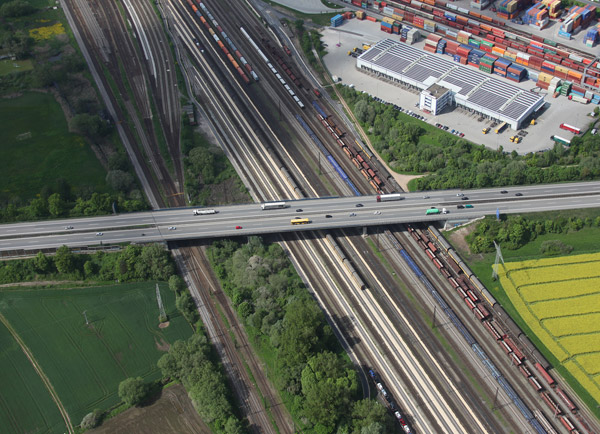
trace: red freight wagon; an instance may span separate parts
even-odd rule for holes
[[[549,385],[553,388],[556,384],[555,380],[552,377],[544,368],[540,363],[536,362],[535,365],[536,368],[540,373],[544,379],[547,383]]]
[[[566,394],[560,387],[556,387],[555,391],[556,391],[557,394],[561,399],[567,406],[572,413],[573,411],[573,413],[577,411],[577,407],[575,405]]]
[[[484,325],[492,335],[497,341],[501,339],[501,336],[495,327],[491,322],[485,322]]]
[[[561,414],[562,412],[561,410],[547,392],[542,392],[540,395],[544,401],[552,411],[555,414]]]
[[[525,378],[531,377],[532,374],[531,373],[528,368],[524,365],[521,365],[520,367],[519,365],[519,369],[522,374]]]
[[[479,299],[475,293],[471,290],[468,290],[466,291],[469,298],[475,303],[476,303],[480,300]]]

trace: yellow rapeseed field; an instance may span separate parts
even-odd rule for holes
[[[55,35],[64,34],[65,30],[61,22],[50,26],[39,27],[29,31],[30,36],[37,42],[49,39]]]
[[[535,302],[530,302],[530,307],[533,312],[539,319],[561,317],[568,317],[572,315],[577,315],[598,312],[600,305],[600,293],[594,293],[581,296],[577,296],[569,298],[558,298]],[[522,296],[526,297],[522,291]]]
[[[564,366],[596,400],[600,402],[600,317],[600,253],[506,263],[499,271],[500,282],[518,312],[534,333]]]

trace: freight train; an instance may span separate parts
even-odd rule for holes
[[[360,155],[359,151],[350,144],[346,143],[343,138],[344,134],[340,129],[326,113],[317,101],[313,99],[312,104],[317,113],[317,118],[336,140],[338,145],[346,154],[355,166],[361,173],[377,193],[382,193],[384,184],[367,161]],[[372,156],[372,153],[370,158],[368,155],[369,160]]]
[[[511,360],[542,399],[555,414],[562,414],[560,407],[545,390],[544,386],[532,373],[525,364],[526,357],[519,347],[505,332],[500,324],[493,320],[492,316],[474,292],[475,288],[472,274],[465,264],[456,260],[458,256],[435,228],[430,227],[427,231],[419,233],[409,225],[408,230],[412,237],[447,279],[467,305],[484,325],[487,330],[500,345]],[[504,322],[505,326],[511,327],[510,334],[518,337],[522,345],[528,349],[534,358],[539,360],[533,363],[540,376],[549,388],[553,388],[555,392],[571,413],[576,415],[578,408],[564,391],[559,387],[554,379],[547,371],[549,364],[525,336],[515,323],[507,321],[508,315],[489,294],[486,300],[494,300],[492,307],[494,314],[504,313],[505,317]],[[427,235],[435,238],[449,256],[448,264],[453,265],[454,276],[444,272],[443,264],[440,268],[439,261],[436,255],[437,250]],[[575,429],[568,416],[562,416],[561,423],[567,427],[572,427],[571,432]],[[477,288],[484,297],[487,290],[481,285]],[[527,348],[528,343],[534,348]],[[545,421],[540,420],[543,426]]]
[[[259,81],[259,77],[241,53],[222,28],[202,1],[196,0],[202,12],[198,8],[192,0],[185,0],[192,10],[210,34],[214,41],[219,47],[245,83],[249,84],[250,80],[240,65],[240,62],[245,68],[255,81]],[[213,29],[210,24],[211,23],[231,49],[231,51],[227,48],[221,39]],[[236,61],[231,53],[235,54],[239,61]]]
[[[512,336],[518,338],[529,354],[545,369],[549,368],[550,364],[543,355],[539,352],[535,346],[510,317],[502,307],[463,261],[454,249],[441,235],[436,228],[430,226],[428,229],[429,234],[433,237],[444,252],[448,255],[449,259],[448,264],[458,275],[462,275],[466,284],[470,286],[479,293],[492,309],[494,315],[502,321]]]
[[[360,196],[361,194],[342,168],[329,151],[328,151],[314,132],[306,122],[300,115],[296,115],[296,118],[306,132],[313,141],[317,146],[320,152],[324,154],[326,158],[342,179],[350,188],[355,195],[356,196]]]
[[[416,276],[423,284],[464,339],[500,386],[505,392],[513,403],[535,431],[541,434],[546,432],[539,421],[535,417],[520,397],[483,350],[452,309],[448,305],[444,299],[407,252],[397,239],[390,231],[386,231],[386,235],[394,247],[400,254],[406,263]]]
[[[240,30],[244,36],[253,47],[267,66],[280,82],[298,106],[303,109],[305,108],[305,105],[291,87],[287,84],[285,80],[269,60],[268,58],[244,28],[240,26]],[[298,86],[300,83],[291,72],[290,68],[283,68],[292,80]]]

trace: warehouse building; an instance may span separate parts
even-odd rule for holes
[[[543,96],[520,88],[477,70],[470,66],[466,66],[444,59],[403,43],[389,39],[383,39],[357,58],[357,68],[387,79],[425,92],[420,99],[421,108],[434,112],[425,105],[429,97],[429,104],[433,103],[432,96],[437,98],[436,104],[444,105],[450,103],[476,112],[491,119],[507,123],[514,130],[520,129],[525,120],[545,104]],[[448,98],[439,88],[450,90]],[[427,89],[437,90],[432,95]],[[438,114],[443,108],[438,107],[436,111]],[[443,99],[449,98],[449,102]]]

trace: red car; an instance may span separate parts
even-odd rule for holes
[[[236,226],[235,229],[242,229],[242,226]]]

